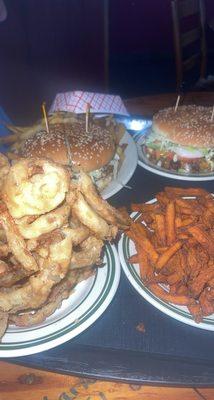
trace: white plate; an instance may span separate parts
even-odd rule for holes
[[[129,281],[132,285],[142,297],[155,307],[165,314],[179,321],[192,326],[203,329],[207,330],[214,331],[214,314],[203,318],[203,321],[199,324],[194,321],[191,315],[188,310],[186,306],[180,306],[165,302],[159,298],[148,289],[144,284],[140,278],[139,272],[139,268],[138,264],[132,264],[127,261],[129,257],[136,253],[136,249],[133,241],[128,238],[125,234],[122,234],[121,238],[118,245],[119,255],[122,267]],[[136,217],[140,214],[135,212],[131,214],[131,217]],[[153,200],[149,201],[150,204],[156,201],[154,198]]]
[[[98,318],[105,310],[112,300],[116,292],[120,278],[120,265],[118,255],[114,245],[106,244],[104,255],[104,266],[97,269],[96,275],[78,284],[68,299],[63,301],[61,308],[59,309],[42,323],[36,326],[28,328],[20,328],[13,326],[9,327],[4,335],[0,344],[0,357],[12,357],[23,356],[36,353],[53,348],[73,338],[82,332],[95,322]]]
[[[103,190],[101,194],[104,199],[108,199],[122,189],[124,185],[126,185],[134,173],[135,170],[137,166],[138,159],[137,148],[135,143],[132,137],[126,132],[120,142],[120,144],[127,143],[128,145],[125,150],[125,158],[119,171],[117,178],[111,181],[109,185]]]
[[[214,180],[214,173],[212,173],[205,175],[189,175],[178,173],[172,172],[158,167],[150,162],[144,154],[142,150],[141,146],[144,140],[144,135],[140,136],[138,136],[136,140],[138,155],[139,158],[138,163],[139,165],[147,170],[156,174],[162,176],[179,180],[194,181],[207,181]]]
[[[125,132],[124,136],[123,137],[120,142],[120,144],[124,144],[126,143],[128,144],[125,150],[124,155],[125,153],[125,158],[122,164],[118,174],[117,178],[112,180],[108,186],[103,190],[101,194],[104,199],[108,199],[109,198],[115,194],[123,188],[131,178],[137,166],[138,160],[138,156],[136,143],[128,132]],[[5,150],[4,146],[1,146],[2,153],[6,151]]]

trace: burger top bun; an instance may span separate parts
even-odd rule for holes
[[[208,107],[191,105],[179,106],[176,111],[172,108],[163,109],[154,115],[153,120],[153,131],[175,143],[184,146],[188,146],[204,148],[210,148],[214,147],[214,121],[211,121],[212,107]]]
[[[97,124],[90,124],[88,134],[85,130],[85,124],[79,122],[72,124],[58,124],[50,125],[50,133],[43,131],[38,132],[32,137],[26,140],[22,146],[20,153],[24,157],[35,157],[40,158],[47,157],[54,161],[62,164],[72,166],[73,170],[77,171],[82,170],[86,172],[90,172],[100,168],[107,164],[114,156],[116,150],[116,146],[112,132],[106,127],[102,127]]]

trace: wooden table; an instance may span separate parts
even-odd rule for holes
[[[178,388],[130,385],[121,383],[93,380],[71,376],[61,375],[53,373],[10,364],[7,362],[0,362],[0,400],[22,400],[26,399],[35,400],[69,400],[73,399],[80,400],[121,400],[129,399],[136,400],[140,399],[171,400],[176,400],[180,399],[189,400],[194,400],[205,399],[210,400],[214,398],[214,389],[207,388]],[[161,108],[174,105],[176,101],[176,93],[148,96],[134,99],[126,100],[125,103],[130,113],[142,115],[146,117],[151,117],[154,112]],[[214,103],[214,93],[199,92],[186,95],[182,100],[183,103],[191,103],[211,105]]]
[[[125,100],[125,104],[130,113],[135,114],[143,115],[145,117],[151,118],[153,114],[162,108],[168,107],[175,106],[177,98],[177,94],[173,93],[163,93],[165,94],[147,96],[129,99]],[[207,106],[214,105],[214,92],[205,92],[191,92],[184,95],[181,99],[179,104],[192,104],[203,105]]]

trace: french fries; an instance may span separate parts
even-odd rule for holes
[[[186,306],[196,322],[200,323],[204,316],[214,313],[214,196],[201,188],[190,188],[186,189],[173,187],[166,187],[164,191],[157,194],[155,204],[133,204],[132,211],[136,211],[141,213],[137,220],[132,222],[127,234],[135,244],[137,253],[130,257],[129,262],[139,264],[140,276],[144,283],[153,293],[164,301],[179,305]]]
[[[170,245],[174,243],[175,241],[176,236],[175,229],[175,205],[173,201],[171,202],[169,202],[166,207],[166,213],[165,217],[166,223],[166,230],[167,244]]]

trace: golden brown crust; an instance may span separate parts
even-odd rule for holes
[[[116,149],[116,145],[111,131],[106,127],[102,127],[97,124],[92,125],[92,123],[88,134],[85,130],[85,124],[79,122],[72,124],[59,124],[51,125],[51,130],[49,134],[45,131],[39,132],[25,142],[21,150],[21,155],[24,157],[37,157],[42,158],[46,157],[51,159],[64,165],[69,165],[72,163],[73,170],[82,170],[86,172],[90,172],[100,168],[107,164],[114,156]]]
[[[165,137],[175,143],[184,146],[189,146],[205,148],[206,147],[214,147],[214,121],[211,121],[212,107],[197,106],[193,105],[186,106],[182,106],[178,107],[175,113],[174,107],[161,110],[153,116],[153,129],[156,133]]]

